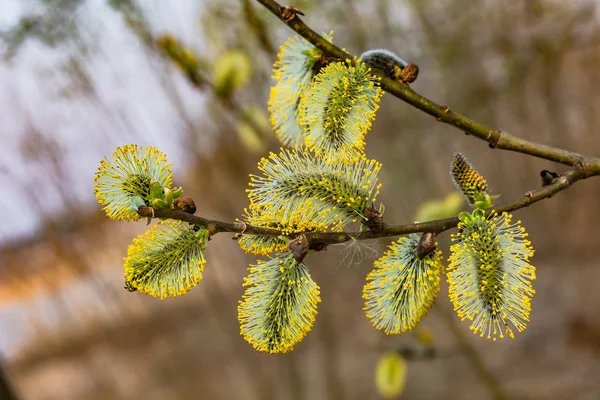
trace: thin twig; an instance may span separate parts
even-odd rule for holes
[[[291,239],[303,233],[307,238],[311,247],[317,244],[337,244],[352,240],[362,240],[403,235],[411,233],[424,232],[440,233],[456,227],[458,223],[458,217],[439,220],[400,225],[386,225],[382,231],[350,232],[305,232],[288,235]],[[231,223],[203,218],[177,210],[154,210],[154,218],[181,220],[199,226],[207,227],[212,234],[223,232],[241,233],[245,234],[269,236],[279,236],[283,234],[278,230],[259,227],[247,224]],[[548,198],[565,189],[579,180],[585,178],[583,170],[579,168],[574,168],[555,180],[555,182],[536,191],[528,192],[520,199],[494,209],[497,213],[514,211],[528,206],[544,199]],[[152,215],[149,207],[142,206],[139,211],[145,217]]]

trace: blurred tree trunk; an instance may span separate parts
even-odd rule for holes
[[[9,381],[2,364],[0,364],[0,400],[18,400],[19,398],[16,393]]]

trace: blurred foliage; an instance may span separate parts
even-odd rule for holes
[[[39,0],[43,8],[29,15],[22,17],[16,25],[7,31],[0,31],[0,38],[4,41],[7,48],[4,55],[5,59],[9,60],[13,58],[28,39],[36,39],[48,46],[54,47],[68,39],[76,37],[79,31],[79,26],[76,16],[77,9],[85,2],[82,0]]]
[[[377,389],[382,397],[389,399],[397,398],[403,393],[406,383],[407,366],[406,361],[401,355],[395,352],[383,354],[378,362],[375,372],[375,381]]]
[[[270,131],[270,124],[264,108],[257,106],[250,106],[243,109],[242,114],[242,119],[237,124],[237,132],[242,143],[248,150],[257,154],[263,154],[267,151],[270,138],[264,134]]]
[[[453,217],[458,215],[465,205],[464,197],[458,192],[452,192],[442,199],[438,200],[429,200],[420,205],[416,213],[416,221],[421,222],[442,219]]]
[[[250,79],[252,72],[252,62],[248,55],[244,51],[238,50],[230,50],[224,52],[219,55],[214,64],[212,74],[215,91],[218,96],[226,97],[230,97],[234,90],[240,89],[246,86]]]

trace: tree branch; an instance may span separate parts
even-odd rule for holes
[[[318,244],[330,245],[342,243],[352,240],[363,240],[402,235],[421,232],[431,232],[437,234],[456,227],[459,221],[457,217],[439,220],[400,225],[385,225],[383,231],[349,232],[305,232],[289,235],[290,239],[302,234],[306,236],[310,246],[313,247]],[[149,207],[141,206],[138,211],[144,217],[179,220],[199,226],[207,227],[211,234],[226,232],[270,236],[279,236],[283,234],[278,230],[259,227],[239,222],[231,223],[203,218],[178,210],[154,210]],[[544,199],[551,197],[555,194],[567,188],[579,180],[584,179],[586,174],[580,165],[555,179],[555,182],[536,191],[528,192],[520,199],[494,209],[497,213],[514,211],[528,206]]]
[[[440,105],[415,92],[408,84],[394,81],[377,72],[373,73],[381,78],[381,87],[387,92],[420,110],[434,117],[439,121],[453,126],[471,135],[488,142],[491,148],[508,150],[530,155],[570,166],[581,165],[586,177],[600,174],[600,158],[594,157],[585,157],[577,153],[530,141],[514,136],[506,132],[488,127],[452,111],[448,107]],[[256,0],[269,10],[292,29],[324,52],[327,56],[343,60],[348,59],[353,59],[353,56],[329,42],[305,24],[291,8],[282,6],[275,0]]]

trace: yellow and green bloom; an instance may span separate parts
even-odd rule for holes
[[[258,351],[273,353],[285,353],[291,351],[311,331],[317,312],[317,306],[320,301],[320,290],[318,286],[312,279],[304,263],[298,263],[290,252],[286,252],[266,262],[259,261],[257,265],[250,266],[248,275],[244,280],[244,286],[248,287],[238,307],[238,314],[241,335]]]
[[[268,107],[271,122],[278,138],[284,145],[294,147],[304,145],[303,130],[299,123],[299,109],[300,99],[308,88],[316,70],[316,64],[320,62],[322,52],[303,38],[295,37],[289,39],[281,46],[278,58],[273,67],[273,78],[277,83],[271,89]],[[328,35],[323,35],[326,40],[331,41],[333,32]]]
[[[457,187],[463,194],[469,203],[479,208],[483,208],[484,209],[490,207],[492,198],[489,195],[486,181],[481,174],[476,171],[468,160],[460,153],[455,153],[452,158],[451,167],[451,174],[453,181]]]
[[[183,295],[198,284],[202,278],[202,273],[206,262],[203,253],[207,245],[209,235],[206,228],[195,228],[186,223],[179,221],[162,221],[134,240],[128,249],[128,254],[125,259],[124,272],[126,285],[146,294],[163,299]]]
[[[367,284],[363,287],[364,310],[375,328],[384,331],[388,334],[399,334],[409,331],[422,321],[435,301],[440,289],[440,273],[442,269],[442,253],[436,249],[420,259],[417,255],[417,249],[420,239],[418,235],[412,234],[391,244],[385,254],[379,259],[375,261],[373,270],[367,275]]]
[[[459,317],[463,320],[467,319],[471,321],[471,329],[474,333],[494,340],[507,336],[514,337],[513,329],[519,332],[525,330],[530,317],[531,301],[535,292],[531,283],[535,278],[535,267],[529,264],[529,259],[534,253],[531,243],[527,238],[527,234],[520,221],[511,224],[512,216],[506,212],[501,215],[493,213],[487,218],[480,212],[475,211],[473,215],[462,219],[458,226],[459,233],[454,235],[447,275],[449,286],[449,296]]]
[[[334,230],[338,230],[348,223],[354,222],[363,217],[365,209],[374,203],[380,188],[377,175],[382,165],[376,161],[362,158],[351,164],[344,162],[329,162],[316,156],[305,149],[299,150],[284,150],[278,154],[271,153],[268,159],[264,158],[259,162],[258,169],[263,172],[262,176],[251,175],[250,189],[246,189],[250,200],[250,209],[259,209],[262,214],[279,218],[282,224],[304,229],[311,227],[333,227]]]
[[[98,201],[109,218],[120,220],[137,220],[141,218],[137,212],[138,202],[150,205],[153,195],[153,188],[157,188],[162,195],[164,188],[169,189],[173,175],[171,169],[171,164],[167,163],[166,155],[153,146],[149,146],[142,149],[135,145],[127,145],[122,147],[118,147],[113,154],[114,159],[111,164],[105,157],[101,162],[94,179],[95,184],[94,189]]]
[[[330,160],[337,160],[349,162],[355,161],[364,154],[364,137],[370,129],[381,99],[383,92],[378,84],[378,79],[370,74],[370,68],[356,58],[356,66],[352,65],[350,61],[332,63],[325,67],[314,79],[308,91],[302,97],[300,105],[300,122],[305,130],[306,145],[313,151],[320,156]]]

